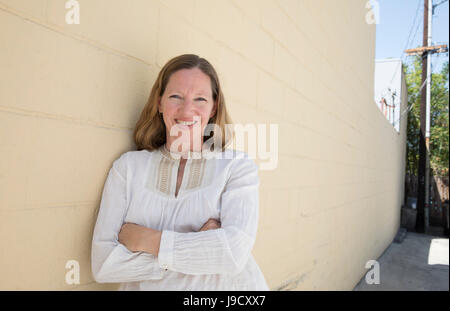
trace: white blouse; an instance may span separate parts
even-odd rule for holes
[[[180,161],[163,146],[151,152],[144,150],[126,152],[113,162],[104,186],[98,215],[93,235],[91,261],[94,279],[99,283],[121,283],[119,290],[270,290],[263,274],[251,253],[256,238],[259,212],[259,183],[258,168],[254,161],[244,152],[227,149],[223,152],[211,152],[212,157],[195,158],[201,154],[192,152],[186,162],[182,181],[176,197],[175,192]],[[133,223],[162,231],[160,248],[158,256],[143,252],[131,252],[122,244],[118,242],[118,235],[123,223]],[[200,228],[210,218],[221,220],[221,228],[199,232]]]

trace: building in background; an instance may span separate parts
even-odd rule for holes
[[[380,59],[375,61],[374,97],[375,101],[381,112],[385,115],[386,119],[390,122],[398,133],[400,130],[400,124],[405,117],[406,112],[401,108],[407,106],[407,94],[406,83],[403,71],[401,59]]]

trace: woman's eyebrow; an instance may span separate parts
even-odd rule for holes
[[[207,96],[207,92],[201,91],[199,92],[198,92],[194,95],[198,95]]]
[[[206,92],[201,91],[194,94],[196,96],[203,96],[208,97],[207,92]],[[177,93],[181,94],[183,93],[177,90],[172,90],[168,92],[171,93]]]

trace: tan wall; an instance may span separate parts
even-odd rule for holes
[[[235,123],[279,123],[279,155],[277,171],[260,171],[261,183],[260,226],[253,254],[264,273],[271,289],[322,290],[351,290],[364,274],[366,260],[377,258],[391,242],[399,225],[400,206],[403,196],[404,146],[404,126],[399,136],[386,120],[373,101],[373,85],[375,42],[375,25],[366,24],[366,1],[282,0],[209,1],[205,0],[132,0],[80,0],[81,25],[65,24],[65,0],[0,0],[0,237],[0,289],[47,289],[65,290],[116,289],[117,285],[96,284],[91,276],[90,265],[91,239],[102,188],[110,165],[121,153],[134,149],[132,130],[160,68],[172,57],[185,53],[195,53],[207,59],[216,67],[223,84],[228,107]],[[73,259],[80,262],[81,285],[65,284],[66,262]]]

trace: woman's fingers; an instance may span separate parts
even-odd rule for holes
[[[212,225],[210,224],[216,225],[220,225],[220,221],[212,218],[211,218],[204,224],[207,225]]]
[[[202,227],[200,230],[200,231],[204,231],[208,230],[217,229],[221,227],[221,225],[220,221],[216,220],[217,219],[210,218]]]

